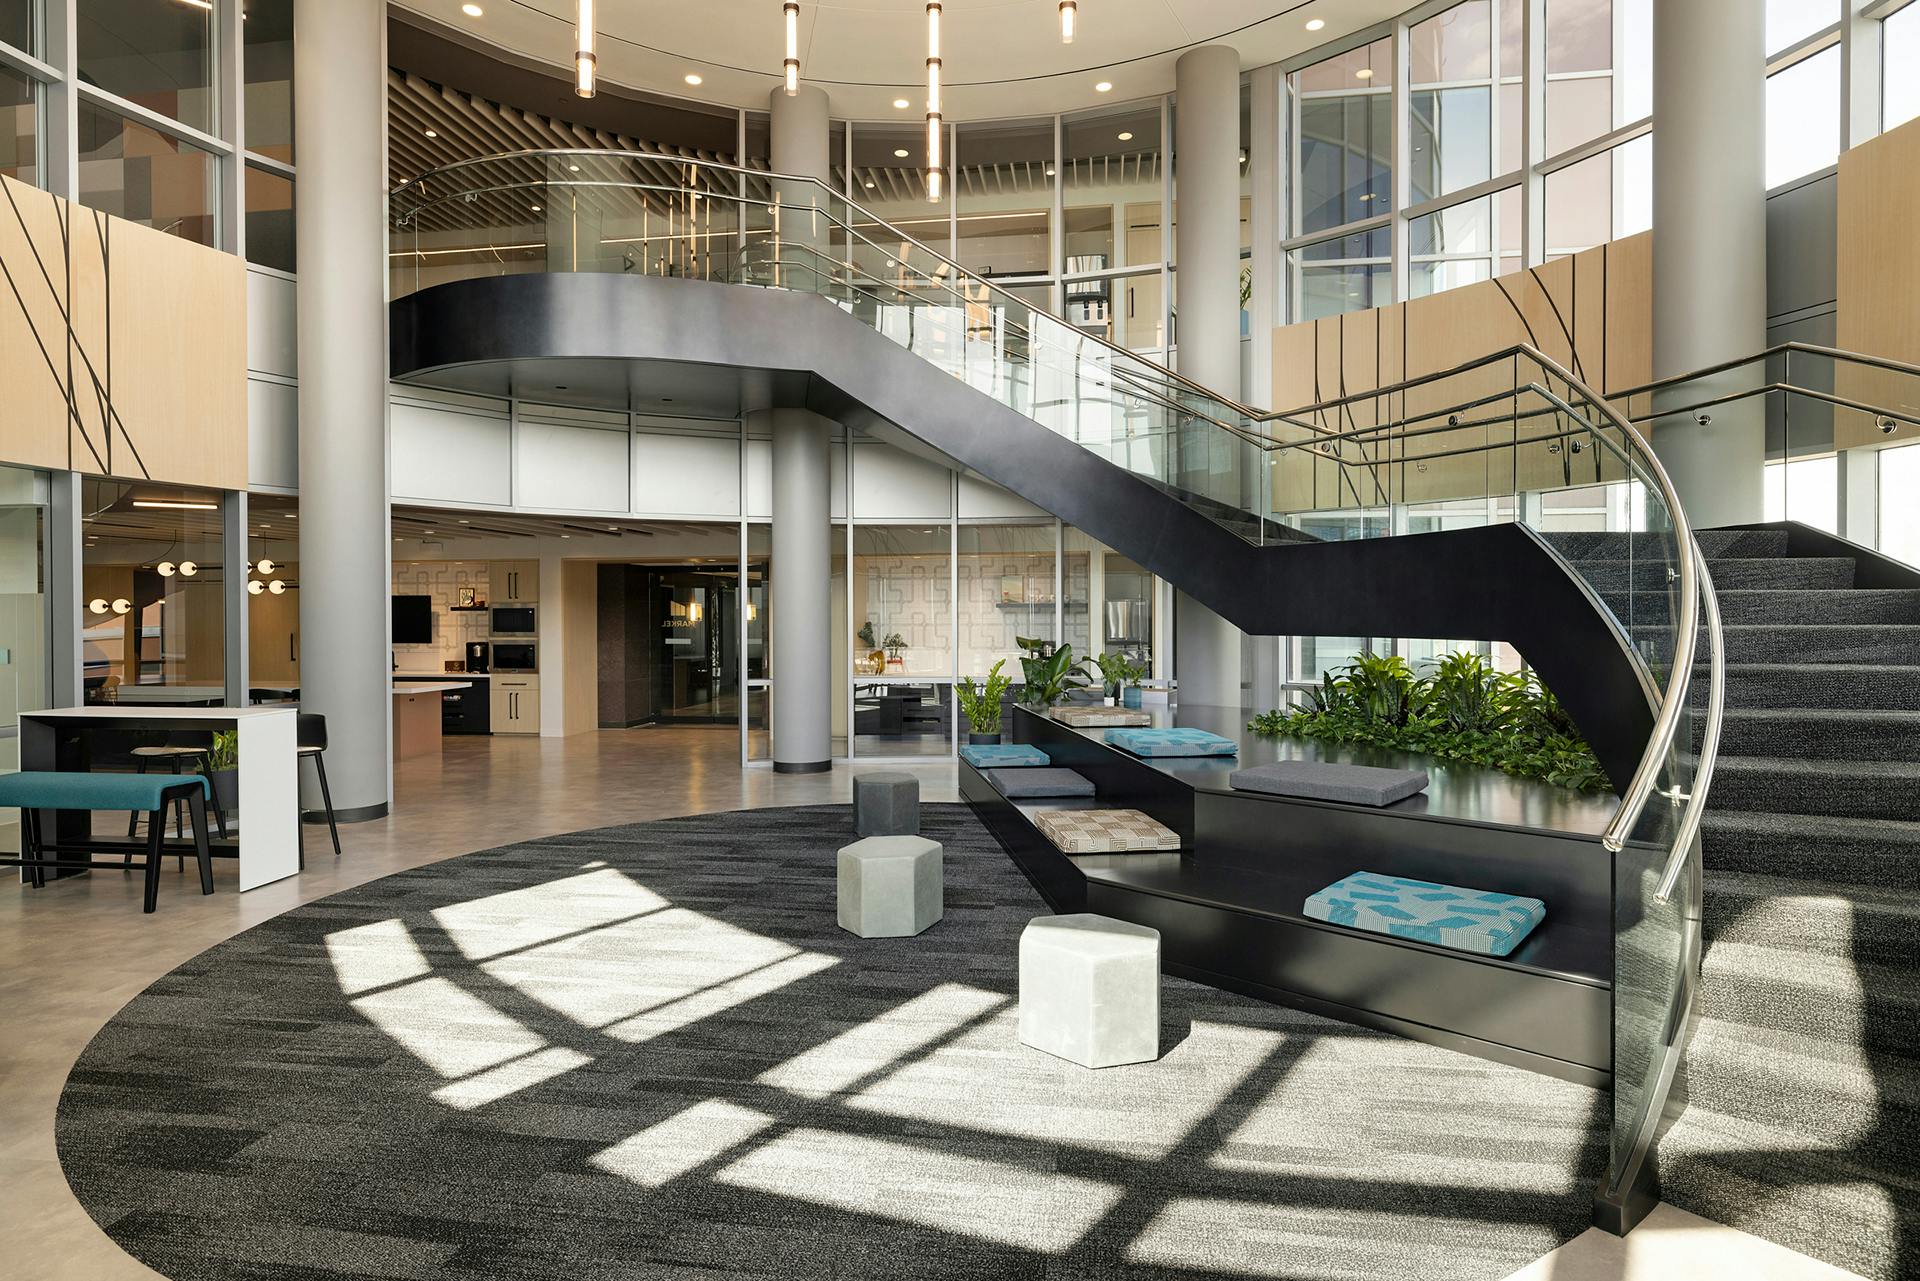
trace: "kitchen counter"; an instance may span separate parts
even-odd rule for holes
[[[470,682],[487,680],[491,673],[457,672],[410,672],[394,671],[391,676],[395,682],[448,681]]]
[[[406,679],[395,680],[392,692],[411,694],[434,694],[472,688],[472,683],[469,679],[437,681],[426,678]]]
[[[393,704],[392,711],[393,755],[395,760],[424,755],[437,755],[441,752],[443,731],[442,694],[474,688],[472,680],[431,677],[408,680],[396,672],[391,688]]]

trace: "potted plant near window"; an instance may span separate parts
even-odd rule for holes
[[[1104,705],[1111,707],[1119,704],[1131,665],[1122,653],[1115,651],[1100,654],[1091,663],[1100,673],[1103,685]]]
[[[201,770],[209,780],[212,790],[211,803],[225,812],[231,820],[238,808],[238,730],[214,731],[211,747]]]
[[[905,666],[902,652],[906,645],[904,637],[899,632],[889,632],[881,643],[887,654],[886,667],[891,671],[904,671]]]
[[[998,745],[1002,739],[1000,734],[1003,698],[1013,682],[1003,672],[1005,659],[995,661],[983,683],[976,683],[971,676],[963,677],[956,687],[961,712],[969,722],[969,745]]]
[[[1087,686],[1090,682],[1080,670],[1070,645],[1055,647],[1049,642],[1032,638],[1016,638],[1016,644],[1025,652],[1020,661],[1024,678],[1020,699],[1024,705],[1040,710],[1050,709],[1062,700],[1070,691]]]
[[[1122,685],[1122,702],[1125,707],[1131,709],[1139,709],[1143,704],[1142,690],[1139,683],[1146,677],[1148,669],[1145,664],[1130,654],[1123,654],[1121,675]]]

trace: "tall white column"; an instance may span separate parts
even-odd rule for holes
[[[390,799],[390,541],[387,415],[385,4],[380,0],[295,0],[295,93],[299,294],[300,548],[303,709],[327,716],[328,772],[335,809],[343,822],[385,815]]]
[[[1183,53],[1176,63],[1175,164],[1178,204],[1176,234],[1179,370],[1188,378],[1233,401],[1240,387],[1239,294],[1239,54],[1227,46],[1201,46]],[[1181,593],[1176,604],[1174,666],[1183,703],[1237,706],[1241,703],[1241,632],[1209,609]],[[1180,443],[1178,485],[1229,503],[1247,501],[1238,474],[1248,469],[1238,442],[1223,432],[1192,430]]]
[[[831,491],[831,422],[803,409],[768,410],[772,435],[772,553],[771,565],[772,637],[771,754],[776,772],[816,772],[831,769],[832,690]],[[794,96],[777,87],[770,96],[771,162],[775,172],[829,181],[831,172],[828,96],[816,87],[803,84]],[[782,238],[826,245],[824,226],[799,225],[782,209]],[[814,203],[820,192],[809,184],[778,192],[784,206]]]
[[[1653,248],[1653,374],[1659,378],[1758,353],[1766,342],[1766,269],[1764,6],[1751,0],[1688,0],[1654,5]],[[1685,414],[1655,424],[1653,442],[1696,528],[1761,519],[1766,417],[1763,402],[1756,398],[1706,410],[1709,424]],[[1685,388],[1689,403],[1760,382],[1757,367]]]

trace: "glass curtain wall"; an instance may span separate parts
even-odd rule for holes
[[[298,504],[295,498],[273,495],[252,495],[248,502],[248,562],[244,569],[248,617],[249,693],[250,702],[275,702],[296,699],[300,688],[300,629],[299,625]]]
[[[49,625],[46,577],[47,549],[47,476],[43,473],[0,465],[0,775],[19,770],[19,714],[45,708],[50,703]],[[0,811],[0,851],[11,853],[19,851],[17,810]]]
[[[1881,24],[1882,42],[1882,129],[1891,129],[1920,116],[1920,4],[1909,4],[1887,17]]]
[[[221,512],[218,493],[89,478],[83,482],[82,612],[84,689],[89,703],[219,705],[224,699],[224,583]]]

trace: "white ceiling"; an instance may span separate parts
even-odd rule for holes
[[[1056,0],[944,0],[943,45],[947,115],[954,120],[989,119],[1071,110],[1171,91],[1178,52],[1197,44],[1224,43],[1239,49],[1243,69],[1273,63],[1409,8],[1413,0],[1078,0],[1078,37],[1070,47],[1059,41]],[[784,42],[780,0],[599,0],[599,65],[602,78],[615,86],[666,91],[716,105],[762,109],[781,76]],[[835,118],[917,120],[924,112],[925,0],[802,0],[800,23],[801,75],[829,92]],[[565,67],[573,50],[574,0],[479,0],[482,17],[464,16],[461,0],[396,0],[397,6],[520,56]],[[1309,33],[1304,23],[1324,19],[1325,29]],[[704,78],[697,88],[684,84],[689,73]],[[1107,95],[1094,90],[1101,80],[1114,85]],[[892,107],[898,97],[911,103],[903,110]]]

